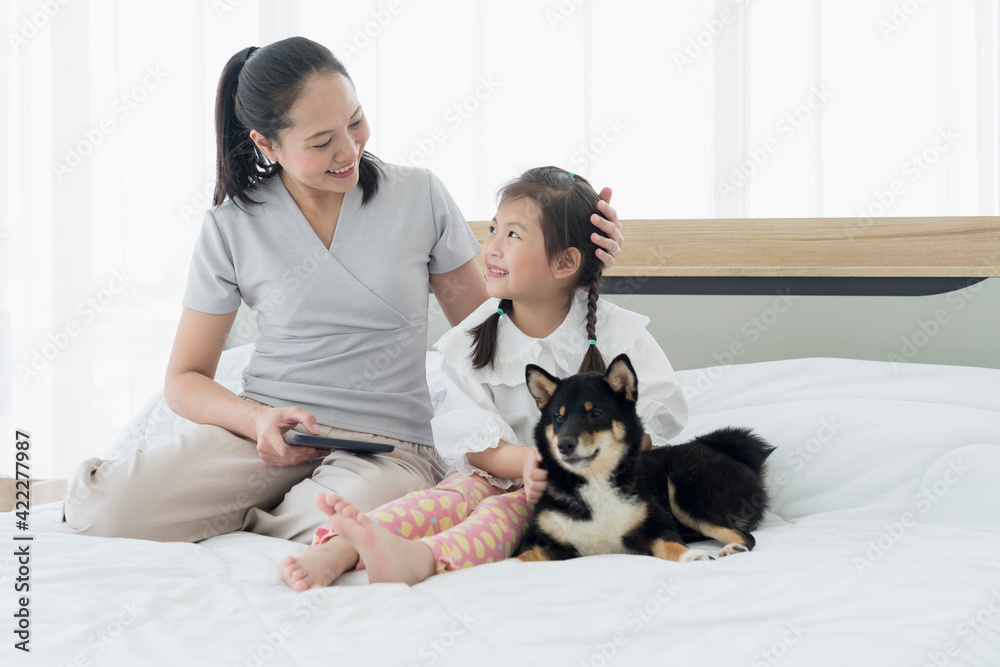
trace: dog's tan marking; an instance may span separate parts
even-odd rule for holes
[[[554,433],[554,428],[552,424],[547,424],[544,430],[549,449],[553,456],[558,460],[557,439]]]
[[[668,480],[668,492],[671,509],[674,515],[681,523],[705,536],[722,542],[725,546],[723,555],[730,555],[741,550],[733,545],[743,546],[743,550],[749,550],[745,540],[738,532],[726,527],[716,525],[709,522],[700,521],[679,507],[675,499],[676,489],[672,481]]]
[[[561,406],[559,409],[559,415],[565,417],[566,408],[565,406]]]
[[[711,556],[703,551],[692,549],[681,543],[667,541],[660,539],[655,539],[651,546],[653,556],[666,560],[683,563],[698,560],[712,560]]]
[[[700,528],[701,522],[679,507],[675,499],[676,492],[676,488],[672,481],[668,480],[668,495],[670,504],[670,508],[675,517],[684,525],[700,533]]]
[[[614,437],[617,441],[624,443],[625,439],[626,431],[625,427],[623,423],[619,421],[612,421],[612,428],[611,430]]]
[[[717,540],[724,545],[732,545],[737,544],[746,547],[746,543],[743,537],[737,532],[728,528],[711,524],[703,521],[699,533]]]
[[[523,562],[535,562],[552,560],[547,553],[541,546],[534,546],[517,557],[517,559]]]
[[[593,406],[592,402],[588,401],[584,401],[584,407],[587,412],[589,412],[593,410]]]
[[[589,456],[596,450],[600,450],[597,458],[586,467],[578,472],[587,476],[600,477],[606,477],[616,468],[627,451],[628,446],[625,442],[625,427],[621,422],[613,421],[611,429],[588,434],[582,434],[579,439],[578,455]]]
[[[617,466],[627,450],[627,445],[623,442],[624,427],[616,429],[613,425],[612,429],[590,433],[582,433],[577,440],[576,456],[588,457],[597,452],[597,457],[585,467],[580,468],[564,466],[568,469],[588,477],[603,478],[608,476]]]
[[[680,558],[685,552],[690,550],[687,546],[676,542],[670,542],[660,539],[655,539],[651,546],[652,556],[665,560],[680,562]]]
[[[621,537],[632,531],[646,519],[649,508],[645,502],[624,498],[607,479],[592,478],[579,489],[580,496],[591,510],[592,520],[577,520],[557,511],[547,510],[536,517],[537,524],[540,530],[555,541],[574,546],[583,556],[627,552]]]

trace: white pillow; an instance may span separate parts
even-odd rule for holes
[[[179,416],[168,407],[161,390],[136,414],[116,440],[105,458],[109,460],[126,458],[138,451],[142,451],[166,443],[178,435],[194,427],[195,423]],[[243,372],[249,361],[254,344],[249,344],[226,350],[222,353],[216,374],[215,380],[234,393],[240,393]],[[427,377],[433,408],[437,409],[444,397],[444,388],[440,371],[440,354],[434,350],[427,353]]]

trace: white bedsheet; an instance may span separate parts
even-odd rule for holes
[[[13,649],[14,635],[5,629],[0,663],[54,665],[201,665],[234,666],[527,664],[532,665],[909,665],[1000,665],[1000,370],[822,359],[740,365],[679,373],[689,392],[693,418],[681,439],[727,424],[752,426],[779,448],[770,459],[769,486],[775,499],[754,551],[711,562],[676,564],[645,557],[602,556],[557,563],[504,562],[435,577],[415,587],[392,584],[367,585],[363,573],[350,573],[331,588],[299,595],[277,580],[278,559],[305,547],[284,541],[243,533],[216,537],[197,545],[72,536],[60,533],[58,505],[36,507],[31,518],[31,659]],[[0,610],[9,628],[15,603],[14,516],[0,513]]]

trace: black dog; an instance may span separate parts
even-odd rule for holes
[[[762,480],[767,456],[775,449],[748,429],[724,428],[684,444],[641,451],[644,429],[636,413],[637,377],[628,357],[622,353],[610,365],[606,373],[586,373],[559,380],[533,364],[526,368],[527,385],[542,414],[535,431],[536,445],[542,456],[541,466],[548,471],[548,484],[517,554],[521,561],[560,560],[579,556],[616,553],[643,554],[680,562],[712,558],[706,553],[688,548],[685,541],[705,536],[724,543],[720,556],[751,550],[756,542],[750,532],[758,527],[768,503]]]

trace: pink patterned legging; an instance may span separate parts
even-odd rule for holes
[[[462,475],[455,472],[433,488],[414,492],[367,513],[378,524],[408,539],[421,541],[430,547],[436,560],[438,573],[503,560],[512,554],[520,542],[533,513],[522,490],[507,492],[494,486],[478,475]],[[314,534],[313,545],[322,544],[336,535],[328,529],[320,527]]]

